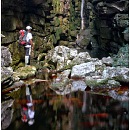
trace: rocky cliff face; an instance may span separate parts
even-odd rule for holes
[[[26,26],[29,25],[33,27],[33,32],[32,30],[33,35],[33,39],[35,44],[35,58],[37,57],[39,53],[46,52],[50,49],[57,45],[62,44],[66,44],[66,46],[69,42],[73,42],[76,38],[77,29],[79,29],[80,25],[80,1],[78,0],[74,1],[66,0],[68,1],[62,0],[47,0],[49,1],[43,0],[14,0],[10,2],[9,0],[3,0],[2,3],[2,32],[5,36],[6,37],[2,39],[2,45],[7,46],[10,48],[12,54],[13,60],[12,66],[17,64],[18,66],[21,60],[23,60],[23,56],[21,57],[19,53],[17,39],[18,41],[18,33],[20,29],[25,29]]]
[[[12,64],[13,68],[17,65],[17,67],[22,66],[21,62],[24,61],[23,50],[22,48],[18,49],[18,33],[20,29],[25,29],[26,26],[29,25],[33,27],[32,34],[33,32],[33,40],[35,44],[35,54],[34,59],[37,59],[38,55],[44,53],[58,45],[63,45],[71,47],[75,42],[78,32],[81,36],[80,40],[79,40],[84,47],[88,46],[92,46],[93,49],[98,48],[104,49],[106,51],[114,53],[117,53],[119,48],[124,44],[128,43],[128,27],[129,23],[128,14],[128,0],[116,0],[112,1],[104,0],[106,1],[98,0],[85,0],[84,3],[83,15],[85,23],[85,27],[83,31],[80,27],[81,25],[81,13],[80,15],[81,7],[81,0],[22,0],[11,0],[13,1],[6,0],[2,0],[1,4],[2,10],[2,32],[5,36],[5,38],[2,38],[2,45],[9,47],[11,52],[13,61]]]
[[[100,48],[113,53],[117,53],[119,48],[124,44],[127,44],[128,42],[128,36],[129,32],[128,31],[129,23],[128,8],[129,10],[128,0],[115,0],[111,1],[105,0],[106,1],[98,0],[94,0],[90,1],[88,0],[86,8],[88,10],[89,20],[89,25],[87,29],[91,29],[89,36],[90,36],[90,41],[92,42],[92,46],[98,45]]]

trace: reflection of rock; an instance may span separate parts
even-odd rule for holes
[[[72,80],[74,81],[68,82],[68,84],[66,84],[66,85],[62,91],[60,91],[60,88],[56,90],[52,88],[54,90],[55,90],[56,93],[60,95],[64,95],[68,94],[72,92],[75,92],[79,90],[80,91],[85,91],[86,87],[87,87],[85,82],[81,80],[76,81]]]
[[[13,116],[13,111],[12,106],[14,101],[13,100],[9,100],[4,102],[1,104],[1,125],[2,129],[6,129],[10,124]]]
[[[72,86],[71,90],[72,92],[75,91],[79,91],[77,90],[84,91],[86,88],[87,87],[85,82],[81,80],[77,81],[72,81]]]
[[[121,120],[121,123],[120,120],[117,124],[118,127],[115,127],[119,130],[119,129],[124,130],[128,130],[129,128],[129,102],[127,101],[120,101],[111,99],[107,107],[106,106],[106,110],[111,116],[109,119],[109,123],[110,121],[112,125],[113,124],[112,126],[114,126],[115,119]],[[113,121],[113,123],[111,122]]]
[[[67,86],[69,82],[69,78],[68,78],[70,74],[70,70],[66,70],[61,73],[56,75],[58,76],[54,79],[53,80],[52,84],[51,85],[52,88],[56,90],[61,91],[61,92],[64,91],[65,87]]]
[[[109,96],[110,96],[115,99],[121,101],[128,101],[129,99],[129,95],[128,91],[126,91],[122,94],[118,94],[115,90],[112,90],[108,92]]]

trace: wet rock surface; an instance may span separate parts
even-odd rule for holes
[[[128,72],[129,74],[129,69],[126,67],[113,67],[113,59],[109,56],[110,57],[105,57],[100,60],[97,58],[91,58],[89,54],[87,52],[77,53],[76,53],[75,57],[73,56],[74,57],[70,59],[69,55],[70,53],[69,48],[67,49],[67,46],[66,49],[67,51],[61,51],[61,53],[59,53],[59,50],[61,50],[65,47],[62,46],[57,46],[56,49],[52,50],[51,49],[51,53],[49,52],[47,57],[50,57],[50,60],[57,63],[57,64],[56,68],[60,70],[60,69],[62,70],[66,69],[67,71],[66,64],[67,63],[68,63],[70,72],[67,76],[66,79],[70,78],[73,79],[79,78],[80,79],[84,79],[85,81],[86,87],[88,86],[94,89],[99,87],[100,88],[109,88],[120,87],[122,82],[127,83],[129,82],[129,77]],[[70,85],[67,81],[63,86],[64,80],[64,78],[61,78],[64,73],[64,71],[61,72],[63,73],[59,73],[52,83],[54,85],[50,86],[55,88],[56,87],[57,92],[59,88],[59,91],[64,91],[65,87],[67,84],[67,82],[69,86],[67,88],[73,87],[71,83]],[[66,61],[62,63],[54,58],[52,57],[54,56],[58,58],[65,59],[66,59]],[[59,64],[62,64],[61,68],[57,68]],[[57,55],[57,56],[55,55],[56,53]],[[82,91],[82,86],[81,89]]]
[[[9,101],[2,102],[1,107],[1,126],[2,130],[6,129],[11,123],[13,115],[13,108],[12,107],[14,100],[7,100]]]

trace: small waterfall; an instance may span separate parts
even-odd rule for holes
[[[84,0],[82,0],[81,7],[81,29],[83,30],[85,28],[84,19],[84,14],[83,16],[84,12],[84,2],[85,4]]]

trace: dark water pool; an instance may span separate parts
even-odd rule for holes
[[[36,85],[35,90],[32,91],[33,95],[33,99],[35,110],[35,123],[31,126],[30,126],[26,123],[22,122],[21,117],[21,105],[22,105],[27,102],[25,97],[21,95],[19,99],[16,99],[14,106],[15,110],[14,112],[14,116],[13,120],[11,124],[6,130],[128,130],[129,126],[129,116],[128,101],[125,101],[121,102],[113,99],[107,96],[103,96],[96,94],[92,94],[88,91],[80,92],[82,91],[74,92],[72,93],[64,96],[56,95],[55,92],[49,89],[45,89],[42,92],[40,87]]]

